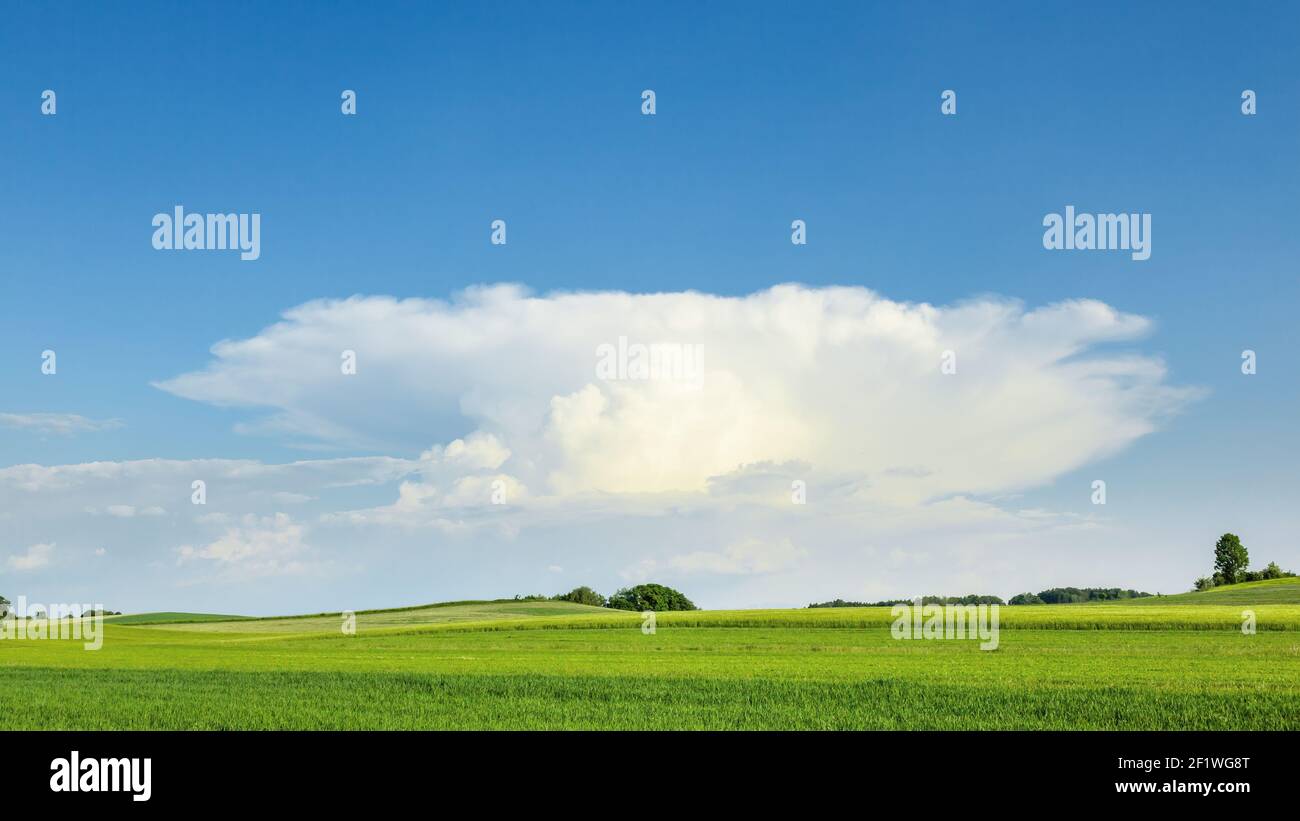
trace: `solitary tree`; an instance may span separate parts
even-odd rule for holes
[[[1218,540],[1215,546],[1215,569],[1223,578],[1225,584],[1234,584],[1248,565],[1248,553],[1238,536],[1231,533],[1225,533]]]

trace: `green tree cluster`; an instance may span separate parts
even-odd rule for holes
[[[1225,533],[1217,541],[1214,548],[1214,565],[1215,571],[1212,576],[1204,576],[1194,580],[1194,590],[1205,591],[1218,587],[1246,582],[1267,580],[1290,577],[1295,577],[1295,573],[1283,570],[1274,562],[1270,562],[1265,569],[1258,571],[1248,571],[1249,559],[1248,551],[1238,536],[1232,533]]]

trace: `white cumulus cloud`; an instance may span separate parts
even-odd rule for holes
[[[824,477],[856,475],[873,497],[911,504],[953,493],[994,494],[1030,487],[1127,447],[1194,394],[1167,384],[1160,358],[1098,345],[1136,341],[1150,330],[1150,321],[1086,299],[1029,309],[1015,301],[988,298],[947,306],[890,301],[862,287],[811,288],[787,284],[739,298],[701,294],[563,293],[536,297],[513,285],[472,289],[452,301],[360,297],[303,304],[254,338],[217,344],[209,367],[159,383],[167,391],[195,400],[264,410],[263,428],[340,446],[381,442],[410,451],[441,440],[452,444],[423,453],[425,468],[443,475],[442,501],[484,496],[481,487],[449,487],[451,470],[477,476],[495,470],[537,497],[707,491],[711,482],[759,464],[804,464]],[[700,379],[599,379],[597,351],[622,339],[648,345],[697,346],[704,354]],[[336,348],[358,351],[358,375],[339,375]],[[956,373],[941,371],[946,351],[955,355]]]
[[[785,285],[748,295],[589,293],[533,295],[515,285],[472,289],[449,301],[366,297],[306,303],[252,338],[217,343],[206,366],[157,384],[172,394],[237,410],[240,430],[302,445],[381,454],[272,464],[250,459],[142,460],[0,467],[0,514],[23,541],[110,550],[115,560],[94,578],[123,590],[181,584],[219,610],[240,601],[262,610],[255,584],[198,584],[246,580],[319,608],[361,590],[376,605],[530,591],[560,574],[602,589],[630,579],[680,583],[706,606],[790,604],[828,598],[895,598],[918,593],[1012,593],[1049,583],[1117,583],[1097,576],[1120,560],[1123,542],[1089,503],[1086,482],[1066,511],[1015,503],[1019,496],[1126,449],[1197,394],[1169,383],[1161,358],[1138,348],[1152,323],[1090,299],[1034,307],[990,297],[944,306],[891,301],[867,289]],[[601,361],[611,350],[635,359],[637,346],[698,352],[703,368],[685,378],[602,378],[639,371]],[[8,557],[12,569],[48,562],[49,550]],[[356,375],[339,372],[342,350],[357,352]],[[207,505],[191,505],[191,482],[205,481]]]

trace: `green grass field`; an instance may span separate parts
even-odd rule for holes
[[[1300,580],[1290,579],[1184,596],[1106,604],[1003,607],[999,649],[981,652],[976,641],[894,640],[888,608],[727,611],[658,614],[655,635],[642,634],[640,615],[552,602],[476,602],[359,613],[356,636],[343,635],[339,615],[257,619],[170,613],[109,620],[102,649],[87,652],[77,640],[0,640],[0,729],[416,729],[1300,729]],[[1256,611],[1258,634],[1243,636],[1241,610]]]

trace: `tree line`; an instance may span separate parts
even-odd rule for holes
[[[984,605],[996,604],[1001,605],[1006,603],[999,596],[970,594],[962,597],[951,596],[947,597],[934,595],[922,596],[921,601],[922,605],[934,604],[943,605]],[[831,601],[808,604],[808,608],[869,607],[891,607],[897,605],[910,605],[915,603],[915,599],[900,599],[875,602],[859,602],[836,599]]]
[[[1097,601],[1113,601],[1151,597],[1151,593],[1122,588],[1058,587],[1038,592],[1017,594],[1005,602],[997,596],[984,595],[948,596],[922,596],[922,604],[955,605],[986,604],[1026,605],[1083,603]],[[1294,577],[1295,573],[1281,569],[1275,562],[1270,562],[1263,570],[1252,571],[1248,569],[1249,561],[1248,551],[1236,534],[1224,533],[1214,545],[1214,575],[1195,579],[1194,590],[1201,591],[1239,583]],[[884,607],[911,603],[915,600],[899,599],[874,602],[835,600],[809,604],[809,608],[862,607]]]
[[[1094,601],[1111,601],[1150,597],[1154,594],[1129,589],[1111,588],[1085,588],[1065,587],[1046,590],[1036,593],[1023,593],[1012,597],[1007,604],[1016,605],[1079,603]]]

